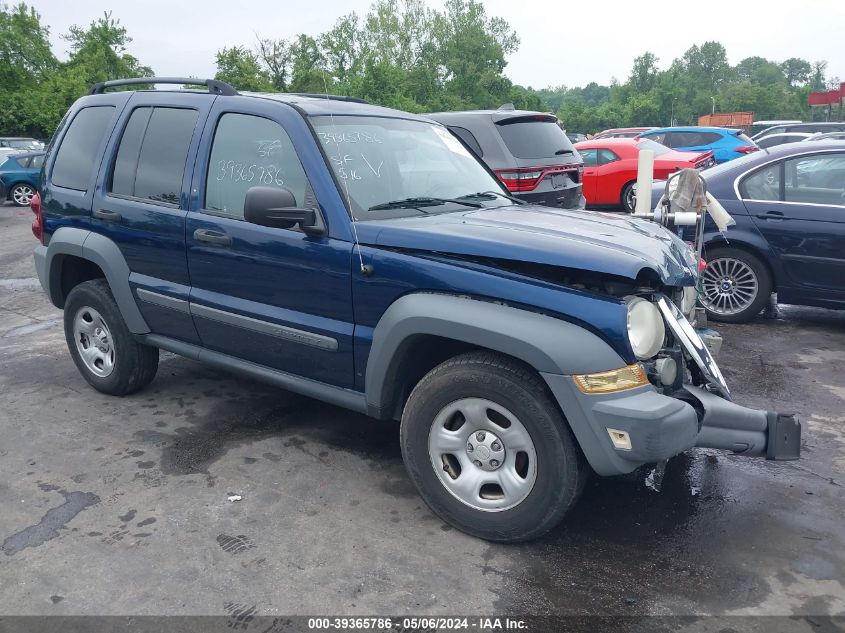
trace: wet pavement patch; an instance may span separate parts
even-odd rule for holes
[[[0,549],[8,556],[12,556],[27,548],[37,547],[59,536],[58,530],[62,528],[78,514],[85,509],[100,502],[100,498],[94,493],[74,491],[73,492],[59,491],[66,500],[62,505],[50,509],[38,523],[12,535],[5,539]]]

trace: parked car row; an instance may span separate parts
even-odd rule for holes
[[[704,258],[708,265],[702,275],[699,298],[712,319],[731,322],[746,322],[758,314],[768,303],[773,291],[781,303],[845,309],[845,140],[825,142],[801,142],[780,145],[710,169],[702,173],[710,193],[715,196],[736,222],[725,235],[708,219],[705,225]],[[680,234],[687,240],[693,240],[691,227],[681,227]],[[656,205],[663,188],[658,185],[654,189],[652,204]]]
[[[12,153],[0,156],[0,195],[3,199],[12,201],[16,206],[28,206],[37,189],[40,171],[43,164],[44,156],[44,151],[32,152],[23,152],[16,150]]]
[[[694,152],[684,152],[673,150],[649,139],[637,138],[612,137],[589,140],[575,145],[584,162],[583,185],[584,195],[590,206],[621,206],[626,212],[633,212],[635,199],[634,190],[637,178],[639,154],[641,150],[651,150],[655,153],[654,168],[654,178],[664,180],[673,172],[686,168],[706,169],[715,163],[712,151]]]

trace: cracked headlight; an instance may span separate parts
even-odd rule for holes
[[[665,328],[663,319],[658,308],[650,302],[640,297],[627,297],[625,301],[627,305],[627,326],[629,342],[636,357],[641,360],[646,360],[656,355],[662,347],[665,337]]]

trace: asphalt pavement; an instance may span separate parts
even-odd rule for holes
[[[804,424],[803,457],[799,462],[775,463],[695,449],[669,461],[664,474],[647,470],[627,477],[592,480],[576,508],[559,528],[540,541],[515,546],[493,545],[453,530],[430,512],[412,488],[401,462],[397,427],[163,353],[156,381],[138,394],[120,399],[96,393],[81,379],[67,351],[59,312],[44,297],[34,273],[29,209],[0,206],[0,614],[363,614],[689,614],[845,615],[845,313],[781,306],[777,315],[739,326],[714,325],[725,336],[720,364],[738,402],[756,407],[798,411]]]

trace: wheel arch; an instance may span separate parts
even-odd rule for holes
[[[91,279],[105,278],[130,332],[134,334],[144,334],[150,331],[136,303],[129,284],[130,269],[118,246],[107,237],[87,230],[71,227],[62,227],[54,232],[47,247],[45,271],[45,289],[53,304],[63,309],[68,293],[78,284]]]
[[[754,239],[744,239],[746,236],[742,234],[735,236],[732,234],[729,241],[718,233],[705,239],[703,250],[703,258],[707,261],[707,249],[734,249],[743,251],[754,256],[760,260],[766,269],[770,276],[772,281],[772,290],[776,292],[778,285],[779,275],[772,263],[767,252],[769,248],[765,241]]]
[[[365,389],[368,413],[374,417],[385,419],[395,417],[414,385],[427,371],[448,358],[472,349],[484,349],[500,353],[523,362],[539,372],[558,374],[587,373],[616,369],[627,364],[603,339],[576,324],[511,306],[460,296],[430,293],[411,293],[395,301],[384,314],[375,328],[365,374]]]
[[[636,178],[624,181],[621,186],[619,190],[618,199],[620,206],[624,207],[624,197],[626,188],[630,185],[636,184],[637,180]]]

